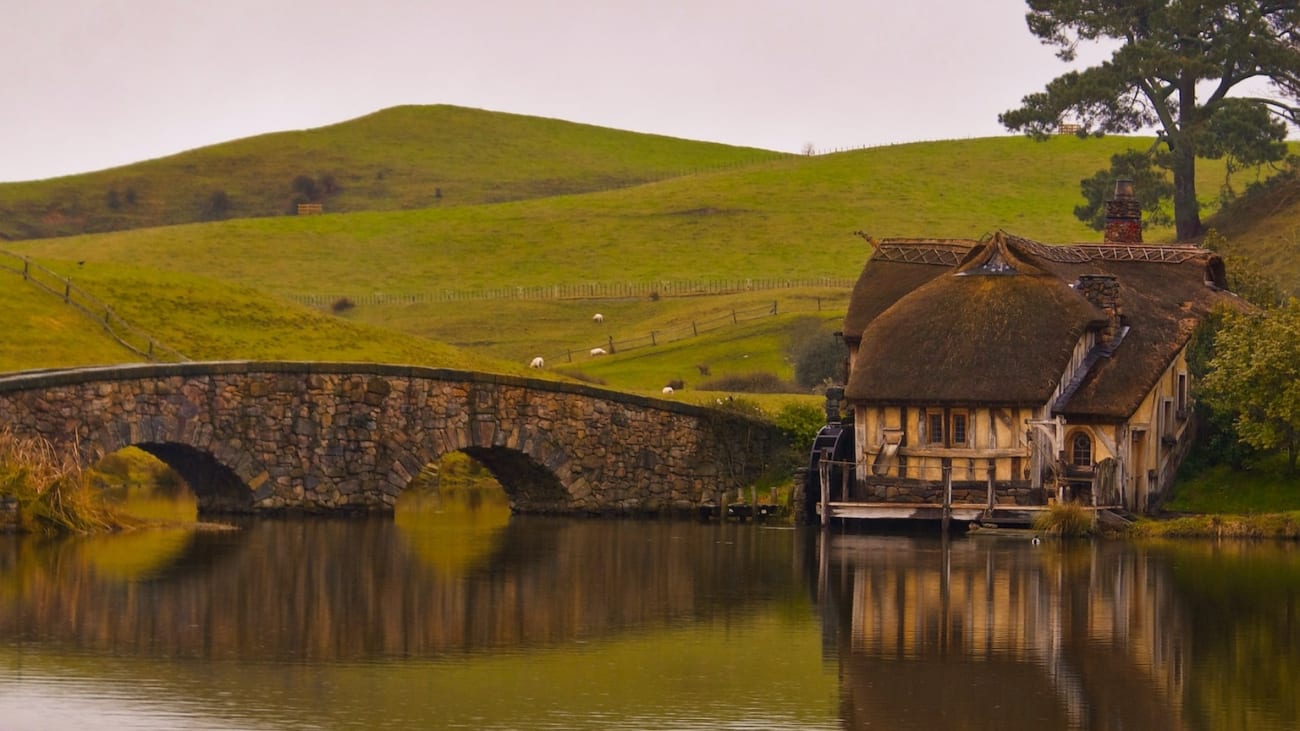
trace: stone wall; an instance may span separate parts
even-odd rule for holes
[[[507,376],[401,366],[305,363],[193,363],[76,370],[0,378],[0,422],[19,435],[42,436],[60,449],[76,449],[87,464],[131,444],[160,456],[191,484],[203,511],[328,510],[388,510],[421,467],[452,451],[465,451],[498,475],[516,512],[633,513],[692,510],[715,500],[719,493],[748,483],[786,452],[781,435],[773,426],[700,407],[571,384]]]

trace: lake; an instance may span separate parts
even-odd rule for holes
[[[1023,538],[831,532],[752,524],[512,517],[497,506],[435,504],[401,508],[394,517],[241,520],[233,532],[144,531],[82,540],[0,536],[0,724],[4,729],[843,729],[1292,729],[1300,726],[1300,551],[1295,543],[1032,542]]]

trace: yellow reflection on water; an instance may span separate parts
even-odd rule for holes
[[[192,529],[174,527],[170,528],[153,528],[118,534],[92,537],[79,540],[79,549],[86,564],[102,577],[125,581],[142,580],[155,575],[170,565],[180,556],[191,541]]]
[[[497,536],[510,522],[510,509],[504,490],[493,477],[467,456],[456,453],[442,459],[437,478],[426,483],[413,485],[396,503],[394,521],[415,554],[442,578],[456,578],[464,575],[491,555]]]

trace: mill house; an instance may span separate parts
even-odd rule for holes
[[[937,507],[956,520],[1023,519],[1051,501],[1079,501],[1090,507],[1142,512],[1156,505],[1169,486],[1194,434],[1187,353],[1191,333],[1218,305],[1241,306],[1226,288],[1223,260],[1213,252],[1191,245],[1144,245],[1141,236],[1141,209],[1128,181],[1120,181],[1108,206],[1103,244],[1048,245],[999,231],[980,240],[888,239],[872,242],[874,250],[854,288],[843,328],[849,359],[840,450],[852,464],[818,509],[832,517],[938,517]]]

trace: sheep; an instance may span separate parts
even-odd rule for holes
[[[543,357],[539,356],[533,358],[530,363],[531,368],[539,369],[543,368],[545,364]]]
[[[603,348],[598,347],[590,350],[590,356],[594,357],[606,355],[607,351]]]
[[[674,393],[674,388],[671,386],[664,386],[661,392],[665,395],[670,395]]]
[[[600,313],[595,313],[592,318],[593,322],[597,324],[602,324],[604,321],[604,316]]]

